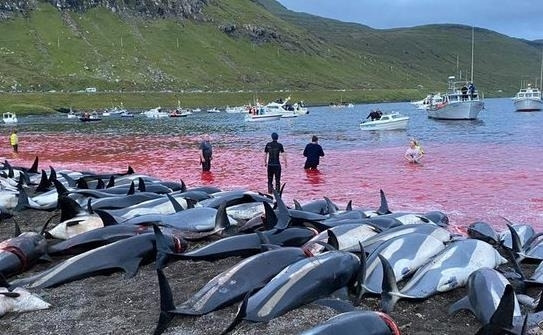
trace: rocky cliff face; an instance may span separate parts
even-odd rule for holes
[[[213,0],[46,0],[60,10],[68,10],[84,12],[86,10],[95,7],[105,7],[114,12],[123,11],[132,11],[144,16],[153,17],[172,17],[183,18],[202,19],[201,13],[203,7]],[[25,15],[36,6],[38,0],[0,0],[0,20],[5,19],[17,14]]]

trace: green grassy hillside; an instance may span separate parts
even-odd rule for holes
[[[447,76],[457,73],[457,58],[464,77],[469,70],[471,43],[471,28],[462,26],[444,25],[426,26],[409,29],[377,30],[361,25],[320,18],[307,14],[290,12],[273,0],[216,0],[204,9],[205,20],[148,19],[123,13],[114,13],[104,8],[95,8],[84,12],[68,11],[61,12],[47,3],[39,3],[36,10],[0,23],[0,91],[8,92],[51,91],[77,92],[87,87],[96,87],[99,92],[128,92],[151,91],[198,92],[245,91],[239,97],[252,96],[253,92],[294,91],[333,91],[337,89],[352,89],[354,93],[369,90],[419,89],[421,93],[445,89]],[[516,90],[521,80],[532,79],[539,74],[540,44],[507,37],[487,30],[475,29],[475,81],[488,96],[498,94],[499,90],[508,95]],[[178,96],[174,94],[169,98],[176,100]]]

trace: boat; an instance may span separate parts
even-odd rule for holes
[[[526,88],[521,88],[516,94],[514,98],[512,98],[516,111],[537,111],[541,110],[543,106],[543,102],[541,96],[541,92],[538,88],[532,87],[529,83]]]
[[[220,113],[220,110],[214,107],[212,108],[207,110],[207,113]]]
[[[185,117],[192,114],[192,112],[188,110],[176,109],[175,109],[171,111],[170,110],[169,117]]]
[[[393,111],[394,112],[385,113],[381,115],[380,119],[372,120],[365,120],[360,123],[360,130],[404,130],[407,128],[409,117]]]
[[[289,118],[296,117],[300,115],[304,115],[309,113],[307,109],[303,106],[303,101],[293,104],[289,104],[290,96],[284,100],[280,99],[275,101],[267,104],[265,107],[270,114],[280,114],[284,118]]]
[[[272,121],[276,121],[281,119],[282,115],[279,113],[270,112],[265,106],[254,106],[249,108],[248,114],[245,115],[245,121],[250,122]]]
[[[475,89],[469,94],[462,91],[463,86],[466,83],[462,81],[456,81],[454,76],[449,76],[448,81],[449,85],[448,90],[445,94],[439,95],[440,99],[433,98],[430,105],[426,109],[428,118],[450,120],[472,120],[477,119],[478,115],[484,108],[484,103],[481,94]]]
[[[512,98],[516,111],[539,111],[543,109],[543,103],[540,89],[536,87],[532,87],[529,83],[526,88],[521,88],[517,93],[514,98]],[[542,85],[543,81],[543,51],[542,53],[540,75],[540,79],[539,84]]]
[[[200,108],[196,108],[191,111],[194,113],[198,113],[202,111]]]
[[[90,113],[84,113],[81,117],[80,115],[79,120],[83,122],[100,121],[101,119],[101,118],[97,112],[94,112]]]
[[[159,119],[159,118],[168,117],[169,115],[169,113],[162,111],[161,107],[158,107],[151,109],[142,113],[143,114],[148,118]]]
[[[134,116],[134,114],[130,112],[125,110],[125,111],[120,112],[119,115],[120,117],[125,118],[133,118]]]
[[[482,93],[478,92],[473,83],[473,67],[474,31],[472,28],[472,45],[471,68],[471,78],[469,82],[461,81],[456,81],[455,76],[448,76],[448,89],[446,93],[441,95],[443,101],[439,102],[433,98],[431,103],[426,109],[428,118],[450,120],[472,120],[477,119],[479,114],[484,108],[484,103]]]
[[[7,124],[13,124],[18,122],[17,117],[15,113],[8,112],[4,112],[6,113],[3,113],[3,122]]]
[[[78,116],[70,107],[70,111],[67,113],[67,117],[70,118],[77,118]]]

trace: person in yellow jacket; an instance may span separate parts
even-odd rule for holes
[[[10,144],[12,147],[14,152],[17,153],[18,151],[18,140],[17,131],[18,130],[14,129],[11,134],[9,138],[10,142]]]

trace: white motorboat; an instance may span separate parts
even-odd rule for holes
[[[543,104],[541,92],[538,88],[532,87],[529,83],[528,86],[525,88],[520,89],[512,100],[515,107],[516,111],[537,111],[542,110]]]
[[[227,106],[225,109],[226,113],[235,114],[244,113],[248,113],[248,109],[246,106],[242,106],[232,107]]]
[[[273,121],[279,120],[282,116],[280,113],[275,113],[271,112],[266,108],[263,106],[258,106],[256,107],[250,107],[249,110],[248,114],[245,115],[245,121],[250,122]]]
[[[161,107],[158,107],[154,108],[142,113],[143,114],[148,118],[158,119],[159,118],[169,117],[169,113],[164,111],[162,111]]]
[[[220,110],[215,107],[212,108],[207,110],[207,113],[220,113]]]
[[[13,124],[18,122],[17,117],[15,113],[8,112],[4,112],[6,113],[3,113],[3,122],[7,124]]]
[[[286,118],[291,117],[295,117],[299,115],[304,115],[309,113],[307,108],[305,108],[302,101],[298,103],[293,104],[289,104],[290,96],[283,101],[282,99],[269,103],[265,107],[269,113],[274,114],[280,114]]]
[[[365,120],[360,123],[360,129],[363,130],[405,130],[408,124],[409,118],[408,116],[404,116],[397,112],[383,113],[379,120]]]
[[[482,94],[475,89],[469,93],[462,89],[465,82],[456,82],[454,76],[449,76],[448,81],[449,85],[448,90],[445,94],[440,95],[441,101],[437,99],[432,99],[431,104],[426,109],[429,118],[451,120],[472,120],[477,119],[478,115],[484,108],[484,104]]]
[[[70,107],[70,111],[67,114],[67,118],[77,118],[78,116]]]

